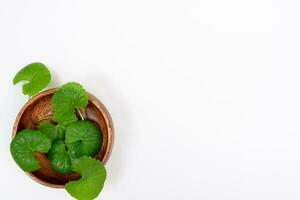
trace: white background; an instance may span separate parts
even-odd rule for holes
[[[112,114],[116,130],[116,140],[112,156],[107,166],[108,172],[107,184],[98,199],[113,200],[184,200],[267,200],[295,200],[300,198],[300,63],[300,4],[298,0],[147,0],[53,0],[49,1],[33,0],[0,0],[0,124],[0,200],[7,200],[54,200],[71,199],[65,191],[47,188],[34,182],[19,169],[10,156],[9,147],[14,119],[27,98],[21,94],[21,87],[12,85],[13,76],[22,66],[35,61],[44,62],[51,70],[54,80],[50,87],[57,86],[68,81],[77,81],[102,100]]]

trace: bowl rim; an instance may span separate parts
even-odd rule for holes
[[[102,114],[105,121],[106,126],[108,130],[107,132],[108,136],[108,142],[107,147],[102,161],[105,165],[107,163],[110,157],[113,148],[114,142],[114,127],[111,115],[110,114],[104,104],[96,97],[90,93],[88,91],[89,101],[95,102],[93,103]],[[55,88],[51,88],[43,91],[34,96],[25,103],[19,112],[16,118],[13,126],[12,135],[12,139],[16,136],[19,123],[24,113],[28,107],[30,105],[37,100],[42,97],[53,93],[59,89],[56,86]],[[25,172],[29,177],[38,183],[48,187],[55,188],[65,188],[65,185],[50,183],[39,178],[32,173],[30,172]]]

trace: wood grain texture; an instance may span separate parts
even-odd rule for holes
[[[53,110],[51,102],[51,97],[58,88],[53,88],[40,93],[28,101],[23,107],[19,113],[15,121],[12,134],[13,138],[20,131],[26,128],[36,128],[39,123],[44,120],[48,120],[52,121],[53,114]],[[103,104],[93,95],[89,94],[89,103],[87,108],[80,110],[84,118],[93,122],[100,128],[103,138],[103,143],[101,149],[95,158],[101,161],[105,164],[108,160],[110,156],[112,150],[114,138],[114,132],[113,123],[111,117],[109,113]],[[41,163],[41,168],[37,171],[31,173],[27,173],[30,177],[39,183],[49,187],[58,188],[63,188],[68,181],[72,180],[76,180],[80,178],[80,175],[76,173],[69,174],[67,175],[56,172],[52,167],[48,159],[46,154],[35,153],[37,159]]]

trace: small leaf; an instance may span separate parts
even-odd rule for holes
[[[56,126],[57,134],[57,138],[60,139],[65,139],[65,132],[66,128],[63,126],[59,124],[57,125]]]
[[[99,129],[96,125],[91,122],[87,121],[77,121],[69,126],[66,130],[65,140],[68,150],[69,153],[72,159],[81,157],[82,156],[90,156],[92,157],[96,155],[99,151],[102,145],[102,134],[101,134]]]
[[[87,93],[80,84],[73,82],[71,82],[64,85],[57,91],[55,93],[52,98],[52,102],[54,109],[54,118],[58,123],[63,125],[66,126],[78,120],[75,114],[75,109],[82,108],[86,107],[88,104],[88,95]]]
[[[77,172],[81,175],[81,179],[76,181],[70,181],[70,182],[66,184],[66,189],[69,193],[70,195],[79,200],[92,200],[94,199],[98,196],[102,189],[104,185],[106,178],[106,171],[104,165],[99,161],[85,156],[76,160],[73,164],[73,171]]]
[[[49,71],[45,65],[41,63],[33,63],[26,66],[17,73],[13,81],[14,85],[22,81],[28,82],[23,85],[23,94],[26,95],[32,96],[38,93],[46,87],[47,87],[51,79],[51,76]]]
[[[48,153],[48,157],[51,162],[52,167],[57,171],[64,174],[67,174],[72,172],[72,167],[70,158],[68,153],[67,152],[64,142],[61,140],[55,140],[49,152]]]
[[[38,126],[38,130],[39,130],[50,138],[51,141],[54,141],[56,139],[64,139],[65,128],[62,126],[58,124],[59,125],[55,125],[48,121],[42,121]]]
[[[43,153],[47,153],[48,151],[51,147],[51,143],[50,139],[39,131],[36,130],[26,129],[17,134],[11,143],[10,148],[11,153],[13,157],[16,162],[24,171],[29,172],[39,170],[40,166],[39,162],[35,159],[34,153],[37,152]]]

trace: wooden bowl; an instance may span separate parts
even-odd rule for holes
[[[51,97],[58,88],[53,88],[40,93],[28,101],[23,107],[19,113],[15,121],[12,134],[13,138],[20,131],[26,128],[36,128],[39,123],[44,120],[51,120],[53,116],[53,110],[51,102]],[[103,143],[101,149],[95,158],[101,161],[105,164],[108,160],[112,150],[113,145],[114,135],[113,123],[109,113],[105,107],[97,98],[90,94],[89,95],[89,103],[86,109],[81,109],[81,111],[83,118],[91,121],[98,125],[102,133],[103,139]],[[56,172],[52,167],[48,159],[46,154],[35,153],[37,161],[38,159],[42,167],[39,170],[31,173],[27,173],[30,177],[39,183],[49,187],[58,188],[63,188],[68,181],[72,180],[76,180],[80,178],[80,176],[78,173],[74,173],[66,175]]]

